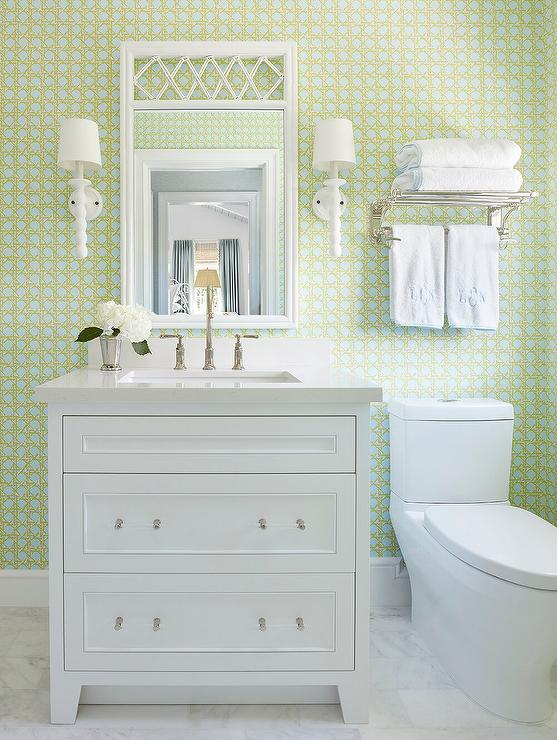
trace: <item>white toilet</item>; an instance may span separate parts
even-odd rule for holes
[[[492,399],[425,400],[392,400],[389,404],[391,439],[391,519],[410,575],[412,594],[412,619],[414,626],[461,689],[482,706],[500,716],[522,722],[542,722],[551,715],[550,669],[557,656],[557,528],[528,511],[511,506],[508,499],[513,423],[513,406]]]

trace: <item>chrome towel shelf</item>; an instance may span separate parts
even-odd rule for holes
[[[476,207],[486,208],[487,216],[487,224],[497,227],[501,242],[505,244],[511,241],[509,234],[508,223],[511,214],[523,205],[539,195],[537,191],[505,192],[459,191],[408,191],[392,190],[390,194],[384,198],[371,203],[370,229],[371,237],[377,244],[388,243],[394,241],[391,231],[391,227],[384,225],[384,219],[389,210],[398,206]]]

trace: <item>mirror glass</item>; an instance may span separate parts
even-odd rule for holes
[[[183,109],[179,110],[134,110],[134,203],[135,223],[134,292],[137,301],[159,315],[184,319],[184,323],[202,319],[205,309],[205,290],[193,288],[197,271],[208,267],[218,271],[221,287],[216,292],[216,317],[281,315],[285,313],[285,261],[284,110]]]

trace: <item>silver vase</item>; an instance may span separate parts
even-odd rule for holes
[[[119,363],[122,343],[122,339],[118,337],[114,337],[102,335],[100,338],[100,343],[103,363],[100,369],[103,371],[121,371],[122,369]]]

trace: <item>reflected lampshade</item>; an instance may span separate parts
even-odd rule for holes
[[[209,287],[216,288],[220,288],[221,284],[217,270],[206,268],[205,269],[199,270],[196,275],[194,285],[195,288],[205,288]]]
[[[73,118],[63,120],[61,124],[58,153],[58,165],[66,170],[75,171],[77,163],[82,163],[84,169],[95,170],[102,166],[98,127],[97,123],[88,119]]]
[[[339,169],[352,168],[356,162],[352,122],[347,119],[331,118],[317,121],[315,129],[313,156],[313,167],[317,170],[327,171],[332,163],[336,163]]]

